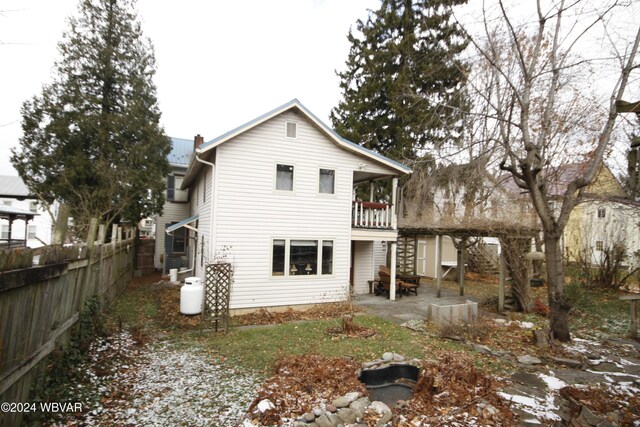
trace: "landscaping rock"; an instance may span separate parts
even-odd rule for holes
[[[390,362],[393,360],[394,354],[391,352],[385,352],[382,356],[382,360],[385,362]]]
[[[377,421],[376,426],[377,427],[383,427],[392,420],[392,414],[389,410],[389,412],[385,412],[381,418]]]
[[[337,412],[337,416],[346,424],[351,424],[356,422],[357,421],[357,417],[355,413],[352,409],[346,408],[342,408]]]
[[[581,367],[582,363],[580,361],[573,359],[558,357],[550,356],[550,360],[557,364],[577,369]]]
[[[524,356],[517,356],[517,359],[518,363],[526,365],[534,365],[541,364],[542,362],[539,358],[527,355],[522,355]]]
[[[358,418],[360,418],[364,417],[365,412],[371,403],[371,401],[366,397],[362,397],[358,399],[351,403],[350,407],[354,412]]]
[[[478,352],[482,354],[487,354],[491,355],[492,354],[492,350],[488,347],[484,345],[476,344],[474,344],[474,349]]]
[[[324,415],[323,415],[319,417],[315,420],[316,424],[320,427],[334,427],[333,423],[331,421],[327,416],[325,413]]]
[[[348,406],[352,402],[347,398],[343,396],[337,398],[333,400],[331,404],[337,408],[344,408]],[[334,412],[336,411],[332,411],[330,412]]]
[[[605,372],[609,373],[614,372],[619,372],[620,370],[614,363],[606,362],[602,363],[600,363],[590,369],[593,371],[600,372]]]
[[[388,412],[391,412],[391,410],[384,402],[378,401],[373,401],[369,407],[369,408],[379,414],[384,414]]]
[[[326,411],[330,413],[335,413],[337,410],[336,406],[335,406],[332,404],[328,404],[326,407]]]
[[[361,397],[362,397],[362,393],[358,392],[352,392],[344,395],[344,396],[349,402],[349,403],[353,402]]]
[[[313,413],[305,413],[302,418],[303,418],[303,420],[309,423],[315,421],[316,417]]]
[[[324,412],[321,408],[316,408],[318,407],[314,408],[313,409],[312,411],[316,418],[317,417],[321,416]]]
[[[328,414],[327,416],[333,427],[337,427],[342,425],[343,423],[341,419],[335,414]]]

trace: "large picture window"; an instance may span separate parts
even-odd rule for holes
[[[276,190],[289,191],[293,191],[293,183],[294,167],[290,165],[278,164],[276,171]]]
[[[290,256],[289,260],[290,270],[290,275],[313,275],[317,274],[318,253],[318,241],[314,240],[292,240],[290,243]]]
[[[333,250],[334,244],[333,240],[323,240],[281,239],[274,239],[272,242],[272,276],[284,276],[329,275],[333,274]]]

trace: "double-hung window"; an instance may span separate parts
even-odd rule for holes
[[[294,167],[295,166],[282,164],[277,164],[276,169],[276,190],[285,191],[293,191]]]
[[[180,189],[184,177],[177,175],[169,175],[167,179],[167,200],[173,202],[188,202],[188,190],[182,190]]]

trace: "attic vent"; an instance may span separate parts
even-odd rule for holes
[[[286,137],[289,138],[297,138],[297,123],[293,122],[286,122]]]

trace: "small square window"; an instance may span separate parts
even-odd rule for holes
[[[603,251],[603,241],[596,241],[595,243],[595,247],[596,251]]]
[[[294,166],[288,165],[278,164],[276,174],[276,190],[289,191],[293,191],[293,180]]]
[[[293,122],[288,122],[287,120],[286,125],[286,137],[289,138],[297,138],[297,123]]]
[[[605,208],[598,208],[597,215],[598,218],[605,218],[606,214],[606,212]]]
[[[6,206],[12,206],[12,202],[9,200],[4,200],[3,203]]]
[[[35,213],[37,213],[37,202],[32,202],[34,201],[30,202],[30,212]]]
[[[320,169],[319,176],[319,192],[325,194],[334,194],[335,188],[335,170],[327,169]]]

